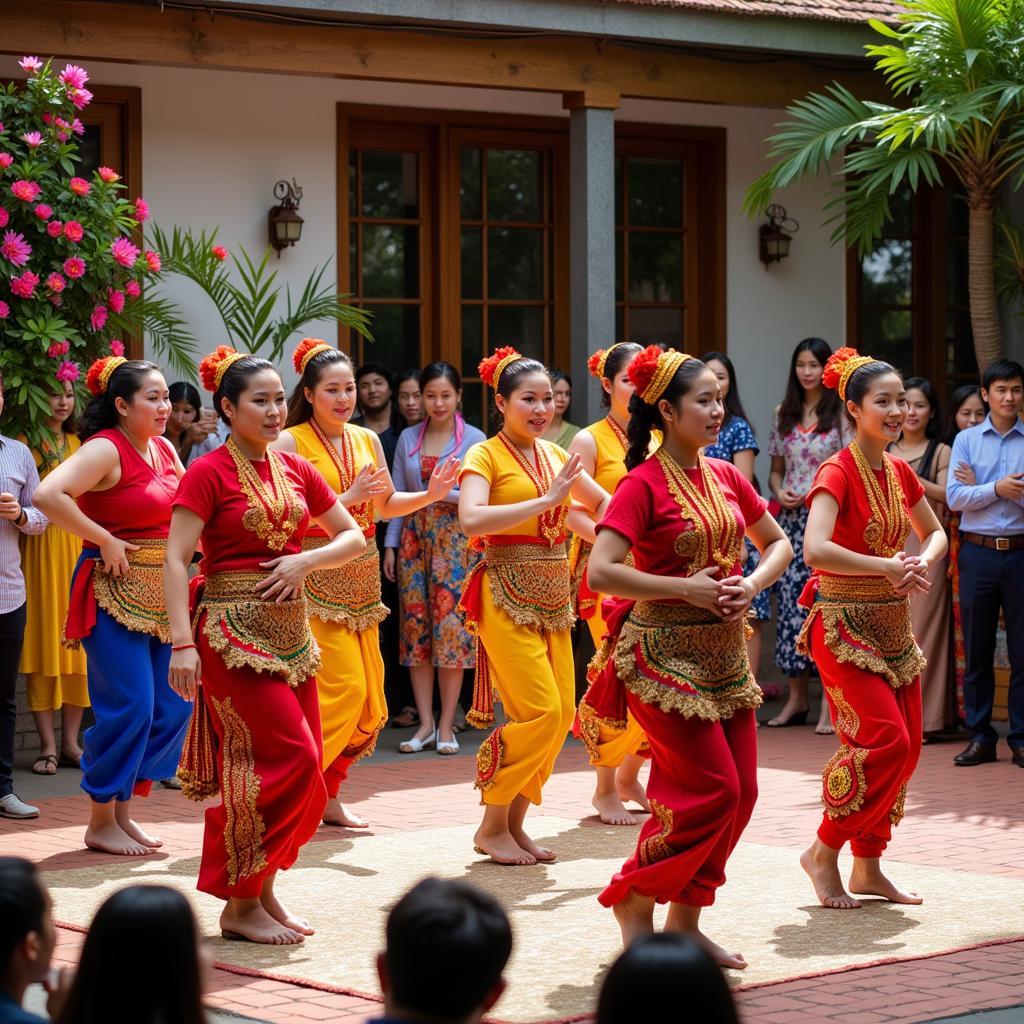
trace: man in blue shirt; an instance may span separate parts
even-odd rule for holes
[[[1011,671],[1009,695],[1010,743],[1013,764],[1024,768],[1024,428],[1020,416],[1024,398],[1024,368],[1013,360],[1000,360],[985,369],[981,394],[991,411],[982,423],[959,433],[954,440],[951,466],[969,465],[977,483],[964,485],[950,472],[947,484],[947,502],[951,510],[961,512],[960,595],[966,662],[964,701],[966,724],[972,734],[969,745],[953,759],[958,766],[974,766],[996,760],[997,733],[991,723],[995,687],[994,658],[1000,608],[1004,615]]]

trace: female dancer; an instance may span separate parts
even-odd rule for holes
[[[922,729],[927,743],[954,721],[952,676],[950,653],[951,613],[948,558],[944,556],[931,564],[928,575],[929,589],[910,595],[911,618],[914,636],[922,650],[927,667],[922,677]],[[939,400],[932,383],[921,377],[911,377],[904,380],[907,404],[907,415],[900,438],[890,446],[890,453],[907,462],[914,471],[939,522],[945,524],[948,518],[945,496],[951,448],[942,441]],[[920,545],[915,534],[908,536],[906,548],[907,554],[920,555]]]
[[[604,717],[624,719],[626,706],[646,733],[653,757],[647,792],[653,813],[641,830],[636,851],[598,898],[615,911],[625,945],[653,929],[653,903],[671,903],[665,929],[696,933],[721,966],[744,968],[747,961],[702,937],[698,927],[701,909],[712,904],[724,878],[725,863],[747,823],[756,800],[756,709],[762,698],[749,667],[744,634],[746,613],[755,595],[778,578],[792,554],[789,543],[749,481],[730,463],[706,459],[700,450],[717,439],[723,417],[718,381],[702,362],[679,352],[650,346],[632,361],[629,372],[636,392],[631,402],[626,474],[600,524],[588,571],[594,587],[622,598],[608,622],[609,635],[592,665],[591,698]],[[763,552],[760,564],[750,577],[739,571],[744,534]],[[647,454],[653,428],[663,430],[664,443],[651,458]]]
[[[394,489],[379,439],[373,431],[348,423],[356,407],[356,386],[350,357],[320,339],[306,338],[294,350],[293,365],[300,378],[288,404],[286,428],[271,446],[274,450],[298,453],[310,461],[334,489],[367,539],[366,550],[352,564],[310,574],[305,585],[313,632],[324,656],[317,678],[324,749],[324,776],[329,798],[324,815],[325,824],[363,828],[369,823],[347,809],[338,797],[351,765],[373,752],[379,732],[387,720],[383,663],[377,626],[389,613],[381,601],[380,561],[375,536],[375,512],[386,518],[410,513],[447,495],[457,478],[458,459],[450,459],[434,468],[425,491],[400,493]],[[303,542],[303,550],[313,552],[327,541],[322,531],[312,526]]]
[[[175,691],[194,703],[192,722],[179,773],[187,796],[198,799],[220,792],[220,805],[207,810],[198,888],[226,901],[220,920],[223,937],[273,944],[295,944],[314,930],[288,912],[273,892],[276,873],[291,866],[320,823],[327,796],[321,776],[321,733],[315,678],[321,659],[309,627],[303,588],[308,573],[342,565],[365,550],[363,535],[320,474],[302,457],[267,450],[280,433],[286,409],[282,382],[271,363],[223,345],[199,364],[202,383],[231,432],[227,442],[188,468],[175,498],[165,569],[165,593],[173,645],[170,674]],[[310,517],[323,529],[327,542],[314,550],[299,550]],[[190,610],[188,566],[201,539],[203,551],[202,575],[193,582]]]
[[[32,712],[40,741],[40,752],[32,766],[33,774],[54,775],[59,767],[80,767],[79,735],[84,707],[89,707],[85,654],[80,650],[67,650],[61,643],[61,634],[68,607],[68,588],[79,554],[79,546],[73,535],[53,524],[41,534],[24,536],[21,557],[27,595],[25,635],[19,671],[25,674],[28,706]],[[31,449],[42,480],[80,448],[74,417],[75,395],[71,382],[57,381],[48,399],[52,415],[46,420],[54,441],[44,441],[38,449]],[[54,731],[54,712],[62,708],[62,742],[59,760]]]
[[[964,718],[963,687],[966,663],[959,590],[960,513],[950,512],[948,526],[949,548],[948,568],[952,609],[956,720],[960,721]],[[981,388],[976,385],[963,385],[951,394],[943,435],[944,441],[951,448],[957,433],[982,422],[987,414],[987,407],[981,395]],[[971,485],[976,484],[976,477],[971,467],[964,462],[951,468],[954,475],[962,484]]]
[[[567,417],[571,404],[572,382],[569,376],[559,369],[549,369],[554,399],[554,413],[550,425],[543,438],[567,450],[573,438],[580,432],[580,427],[568,421]]]
[[[925,662],[912,633],[908,595],[927,591],[929,569],[948,549],[945,535],[912,468],[884,452],[902,430],[907,410],[903,381],[890,365],[843,347],[827,361],[824,384],[838,393],[857,428],[851,445],[821,465],[806,499],[810,509],[804,541],[805,558],[814,571],[800,601],[811,608],[798,640],[799,650],[817,663],[841,746],[823,770],[823,819],[815,841],[800,859],[823,906],[843,910],[861,906],[843,887],[838,867],[838,853],[849,840],[854,858],[849,890],[901,903],[921,903],[921,898],[901,890],[881,872],[880,859],[895,825],[902,819],[907,785],[918,760],[922,736],[920,674]],[[905,543],[912,525],[921,542],[921,556],[906,554]]]
[[[777,639],[775,661],[790,685],[787,699],[779,714],[765,723],[772,728],[806,724],[808,711],[808,688],[811,662],[800,654],[795,645],[806,615],[797,602],[810,574],[801,553],[808,512],[803,502],[820,464],[843,448],[849,436],[838,397],[821,384],[825,364],[832,352],[828,344],[820,338],[808,338],[798,343],[793,354],[785,397],[775,413],[768,449],[771,458],[770,491],[779,508],[777,517],[796,554],[776,587],[778,599]],[[826,701],[822,700],[816,733],[826,735],[832,732]]]
[[[574,671],[570,634],[573,618],[564,531],[572,497],[597,519],[603,513],[609,496],[580,468],[580,458],[542,439],[554,409],[550,378],[541,364],[505,346],[479,364],[480,378],[494,390],[501,432],[469,450],[461,475],[460,522],[467,536],[483,538],[484,554],[463,591],[461,606],[478,639],[478,663],[471,724],[483,728],[493,723],[492,682],[505,706],[508,721],[490,734],[477,752],[477,783],[486,811],[474,839],[475,849],[500,863],[522,865],[555,860],[555,854],[533,842],[523,828],[529,803],[540,804],[543,785],[549,777],[574,716]]]
[[[443,499],[423,507],[410,516],[392,519],[387,526],[384,572],[389,581],[397,581],[401,600],[400,663],[409,668],[421,727],[411,739],[399,745],[400,753],[415,753],[433,740],[437,754],[448,755],[459,752],[453,726],[465,669],[473,668],[476,658],[475,644],[457,608],[465,581],[480,556],[462,532],[458,520],[459,487],[454,487]],[[461,461],[470,447],[486,438],[480,430],[465,423],[459,411],[462,381],[454,365],[436,361],[425,368],[418,380],[428,418],[421,425],[406,429],[399,438],[393,469],[394,485],[406,491],[426,489],[438,464],[451,457]],[[439,720],[434,725],[433,700],[435,669],[442,701]]]
[[[84,735],[82,787],[91,799],[85,845],[109,853],[139,856],[161,845],[131,819],[131,797],[148,795],[153,781],[174,776],[188,719],[188,706],[168,685],[170,637],[160,578],[171,515],[171,502],[184,468],[163,435],[170,410],[167,383],[156,364],[111,356],[96,361],[87,373],[87,385],[93,396],[78,426],[82,447],[47,476],[33,500],[54,524],[83,539],[83,549],[73,576],[64,639],[72,648],[80,643],[86,651],[89,694],[96,722]]]
[[[592,354],[588,362],[589,371],[601,382],[603,404],[609,411],[605,417],[580,431],[569,445],[569,452],[580,456],[582,469],[610,494],[614,494],[619,482],[625,474],[626,432],[629,421],[629,404],[635,390],[627,372],[631,361],[643,348],[633,342],[621,342]],[[639,822],[626,808],[627,801],[636,801],[645,811],[650,809],[638,773],[648,754],[646,740],[639,725],[627,714],[627,729],[604,727],[585,697],[579,707],[579,734],[588,750],[596,776],[596,787],[592,802],[602,822],[615,825],[634,825]],[[596,648],[600,648],[606,629],[601,607],[603,596],[591,589],[587,577],[587,565],[594,538],[595,520],[574,516],[571,525],[574,533],[570,555],[570,563],[577,614],[586,621]]]

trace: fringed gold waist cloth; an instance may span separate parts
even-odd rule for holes
[[[258,672],[281,676],[292,686],[297,686],[316,674],[320,666],[320,653],[309,626],[305,596],[276,603],[260,599],[254,588],[268,574],[238,571],[216,573],[208,576],[197,607],[196,620],[205,612],[203,632],[211,647],[221,656],[228,668],[249,668]]]
[[[551,546],[533,543],[490,543],[486,544],[484,560],[479,565],[479,572],[485,572],[494,604],[505,612],[516,623],[553,631],[570,629],[576,620],[571,597],[569,566],[564,543]]]
[[[126,553],[130,571],[118,578],[95,567],[92,576],[92,585],[97,605],[127,629],[155,636],[163,643],[171,642],[163,588],[163,568],[166,552],[166,540],[149,538],[135,539],[127,538],[126,543],[136,545],[140,549]]]
[[[826,645],[838,660],[884,677],[894,689],[912,683],[926,667],[926,660],[913,635],[909,598],[896,594],[891,584],[885,577],[820,575],[812,578],[805,593],[814,600],[797,640],[797,650],[810,658],[809,639],[813,622],[820,615],[824,629]]]
[[[691,605],[637,601],[626,617],[616,639],[609,636],[608,645],[614,640],[614,650],[603,647],[591,669],[600,671],[602,658],[613,658],[616,674],[624,687],[646,703],[690,717],[697,717],[712,721],[729,718],[739,710],[757,708],[762,702],[761,692],[754,679],[747,656],[746,637],[749,627],[744,620],[724,622],[709,612]]]
[[[383,604],[378,549],[375,536],[367,538],[366,549],[360,556],[340,567],[313,571],[306,577],[305,590],[309,616],[325,621],[340,623],[353,632],[360,632],[377,626],[389,613],[389,609]],[[328,538],[321,536],[307,536],[302,543],[303,550],[313,550],[328,544]]]

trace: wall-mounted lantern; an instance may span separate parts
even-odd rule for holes
[[[772,204],[765,210],[769,222],[760,226],[759,233],[759,257],[767,269],[771,263],[780,261],[789,255],[791,236],[799,230],[799,225],[796,220],[788,217],[786,209],[780,205]]]
[[[268,217],[270,245],[277,251],[279,257],[282,250],[293,245],[301,239],[303,220],[297,212],[302,196],[302,190],[292,178],[291,184],[283,179],[274,185],[274,195],[280,204],[270,209]]]

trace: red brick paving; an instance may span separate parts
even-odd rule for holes
[[[744,1024],[910,1024],[968,1012],[1024,1004],[1024,939],[980,948],[755,987],[738,993]],[[1024,815],[1020,812],[1024,774],[1010,765],[1004,750],[1001,762],[972,769],[955,769],[950,761],[957,747],[944,744],[926,747],[908,799],[907,816],[894,838],[893,854],[903,861],[1007,877],[1024,878]],[[392,763],[366,763],[352,772],[346,798],[371,819],[376,833],[476,821],[480,808],[467,779],[473,767],[470,759],[425,757]],[[812,835],[819,816],[814,780],[832,750],[832,740],[814,736],[810,728],[760,732],[761,798],[745,839],[764,844],[797,848]],[[274,1023],[336,1021],[359,1024],[382,1010],[378,1002],[310,987],[215,969],[208,1001],[215,1008]],[[0,820],[0,852],[29,856],[48,872],[96,863],[101,856],[79,848],[87,807],[83,796],[38,801],[43,813],[39,820],[20,824]],[[202,808],[172,792],[158,791],[147,802],[144,821],[159,833],[169,851],[194,854],[200,843]],[[588,810],[591,781],[581,749],[569,746],[545,792],[545,811],[571,818]],[[76,931],[61,929],[57,956],[60,963],[75,964],[83,936]]]

